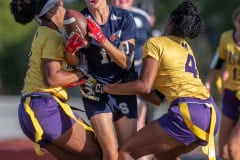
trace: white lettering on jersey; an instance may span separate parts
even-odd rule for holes
[[[121,17],[117,17],[116,15],[112,14],[110,18],[112,20],[119,20],[123,18]]]

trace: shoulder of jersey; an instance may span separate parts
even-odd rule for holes
[[[143,16],[148,20],[150,19],[150,15],[144,10],[140,8],[134,7],[132,7],[131,10],[133,12],[139,14]]]

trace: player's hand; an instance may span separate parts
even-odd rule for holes
[[[100,27],[90,18],[88,17],[86,18],[87,20],[88,33],[89,37],[90,37],[94,39],[100,44],[105,43],[103,42],[107,39],[106,38]]]
[[[205,86],[208,91],[209,93],[211,89],[211,85],[208,81],[207,83],[206,81]]]
[[[86,40],[81,38],[80,34],[75,32],[72,32],[69,37],[66,43],[66,52],[69,53],[76,53],[78,50],[87,46],[87,44]]]
[[[80,90],[83,96],[84,97],[92,100],[99,101],[101,96],[104,94],[103,88],[103,84],[97,83],[96,79],[91,76],[92,75],[87,75],[88,77],[86,82],[82,85],[81,84]]]

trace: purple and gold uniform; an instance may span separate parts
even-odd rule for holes
[[[66,102],[68,98],[68,95],[64,87],[49,88],[44,82],[41,71],[41,58],[56,60],[61,61],[63,70],[67,70],[68,66],[64,59],[64,49],[63,38],[61,34],[53,30],[43,26],[39,26],[35,35],[34,39],[32,43],[31,52],[29,59],[28,70],[24,82],[24,87],[22,91],[22,95],[21,100],[18,111],[20,125],[23,131],[32,141],[36,142],[42,146],[48,143],[57,138],[61,135],[66,131],[76,122],[83,126],[86,130],[93,130],[89,126],[77,120],[78,116],[72,112],[71,108]]]
[[[210,149],[214,149],[214,135],[217,131],[219,126],[219,115],[217,107],[214,101],[210,96],[199,76],[194,55],[187,41],[178,37],[172,36],[163,36],[151,38],[145,43],[143,50],[143,58],[149,56],[155,59],[159,62],[159,68],[154,83],[153,88],[155,88],[165,96],[170,105],[168,112],[159,118],[158,120],[161,126],[169,135],[186,145],[196,142],[202,145],[207,145]]]
[[[221,69],[223,62],[226,62],[226,69],[228,73],[228,78],[224,81],[223,85],[224,87],[223,104],[222,111],[224,115],[225,115],[236,122],[239,118],[240,110],[239,111],[240,101],[240,46],[236,44],[234,37],[235,30],[229,30],[223,33],[222,33],[217,51],[217,52],[211,65],[211,68]]]
[[[81,54],[84,54],[88,63],[88,73],[92,75],[96,78],[98,82],[104,84],[125,82],[124,81],[129,72],[134,71],[133,61],[130,69],[125,70],[112,61],[105,51],[96,41],[92,40],[89,48],[83,49],[80,50]],[[121,43],[131,39],[135,39],[136,35],[136,26],[132,14],[125,10],[118,8],[114,7],[110,5],[109,8],[110,9],[109,18],[106,24],[100,26],[105,35],[108,39],[116,48],[123,49],[126,54],[131,54],[133,55],[127,55],[133,60],[134,55],[133,54],[135,52],[129,52],[130,45],[127,43]],[[83,98],[85,108],[88,118],[96,114],[108,112],[112,112],[114,121],[117,120],[123,116],[127,116],[129,118],[137,118],[137,109],[136,96],[107,95],[101,96],[101,101],[98,102]],[[82,12],[86,17],[90,17],[94,19],[86,7]]]

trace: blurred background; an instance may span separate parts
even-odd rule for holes
[[[36,28],[36,23],[33,22],[24,26],[15,23],[13,18],[10,13],[9,6],[10,0],[0,0],[0,12],[1,10],[0,19],[0,144],[4,142],[4,147],[0,147],[0,160],[5,159],[3,155],[3,151],[11,150],[11,147],[15,146],[15,150],[20,148],[24,148],[22,142],[16,140],[25,138],[18,125],[17,116],[17,109],[26,69],[27,67],[28,54],[30,51],[31,42]],[[197,38],[191,41],[196,57],[200,75],[203,81],[205,81],[209,68],[210,63],[216,49],[220,35],[224,31],[233,28],[232,19],[232,11],[240,4],[238,0],[196,0],[201,15],[205,22],[205,31]],[[170,13],[181,0],[135,0],[135,5],[145,10],[150,15],[155,18],[155,22],[152,28],[153,32],[153,36],[159,35],[162,31]],[[86,6],[83,0],[64,0],[65,6],[66,8],[80,10]],[[80,107],[82,106],[80,100],[80,94],[76,89],[70,90],[71,102]],[[217,102],[221,104],[220,100],[221,98],[216,89],[217,88],[213,88],[212,93]],[[163,107],[163,109],[151,114],[158,116],[167,108]],[[27,142],[27,148],[32,150],[31,144]],[[9,155],[6,159],[10,160]],[[20,145],[23,147],[16,147]],[[10,146],[9,148],[5,146]],[[46,157],[42,159],[47,159]]]

